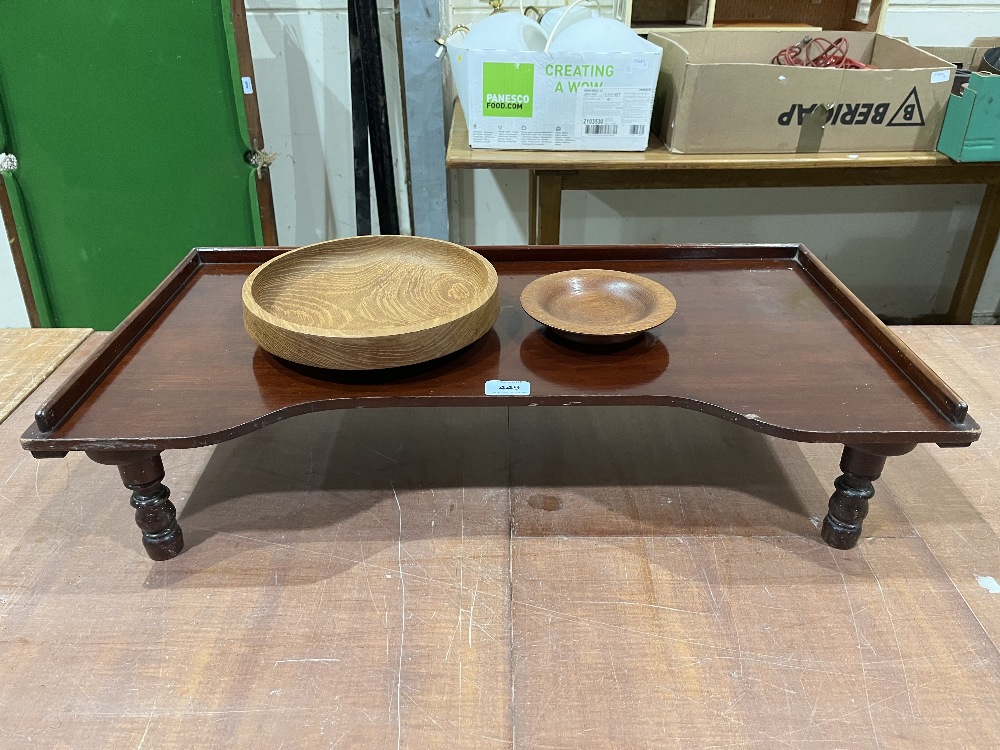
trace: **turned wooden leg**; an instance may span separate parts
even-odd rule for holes
[[[167,560],[179,555],[183,548],[183,534],[176,521],[176,508],[169,499],[169,489],[161,483],[165,474],[160,456],[145,463],[121,465],[118,470],[126,487],[133,491],[130,502],[135,509],[135,520],[142,533],[143,545],[149,557],[154,560]]]
[[[883,446],[845,446],[840,464],[843,473],[834,482],[836,488],[829,502],[829,509],[822,526],[821,536],[828,545],[840,549],[852,549],[861,538],[862,525],[869,509],[869,501],[874,494],[873,482],[880,476],[888,456],[901,455],[913,449],[914,445],[887,445]]]
[[[135,511],[136,524],[142,532],[143,545],[149,557],[154,560],[167,560],[177,556],[183,549],[183,534],[176,521],[176,508],[169,499],[169,489],[162,483],[165,471],[159,454],[98,453],[88,451],[88,456],[99,463],[117,465],[124,485],[133,492],[130,502]]]

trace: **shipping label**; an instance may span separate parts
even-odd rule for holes
[[[577,100],[576,133],[579,136],[641,136],[646,135],[652,112],[652,88],[646,88],[594,88],[583,91]]]

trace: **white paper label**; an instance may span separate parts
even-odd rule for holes
[[[951,70],[943,70],[941,71],[936,71],[931,73],[930,82],[935,83],[948,82],[951,77]]]
[[[530,395],[530,383],[527,381],[516,381],[490,380],[485,382],[485,395]]]
[[[251,78],[245,75],[242,79],[242,86],[244,94],[253,94],[253,84]]]
[[[621,89],[587,88],[577,99],[577,136],[615,137],[626,136],[645,136],[652,112],[652,102],[647,89]]]

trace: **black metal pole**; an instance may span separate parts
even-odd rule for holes
[[[361,235],[371,234],[371,210],[368,120],[364,78],[362,63],[362,47],[358,27],[356,10],[350,2],[348,9],[352,118],[356,221],[356,234]]]
[[[361,60],[364,79],[364,86],[380,234],[399,234],[399,225],[385,83],[376,0],[349,0],[348,9],[355,12],[361,48]]]

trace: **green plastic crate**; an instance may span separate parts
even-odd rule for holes
[[[968,85],[961,96],[953,94],[950,99],[937,149],[957,162],[981,162],[1000,161],[1000,76],[973,72]]]

